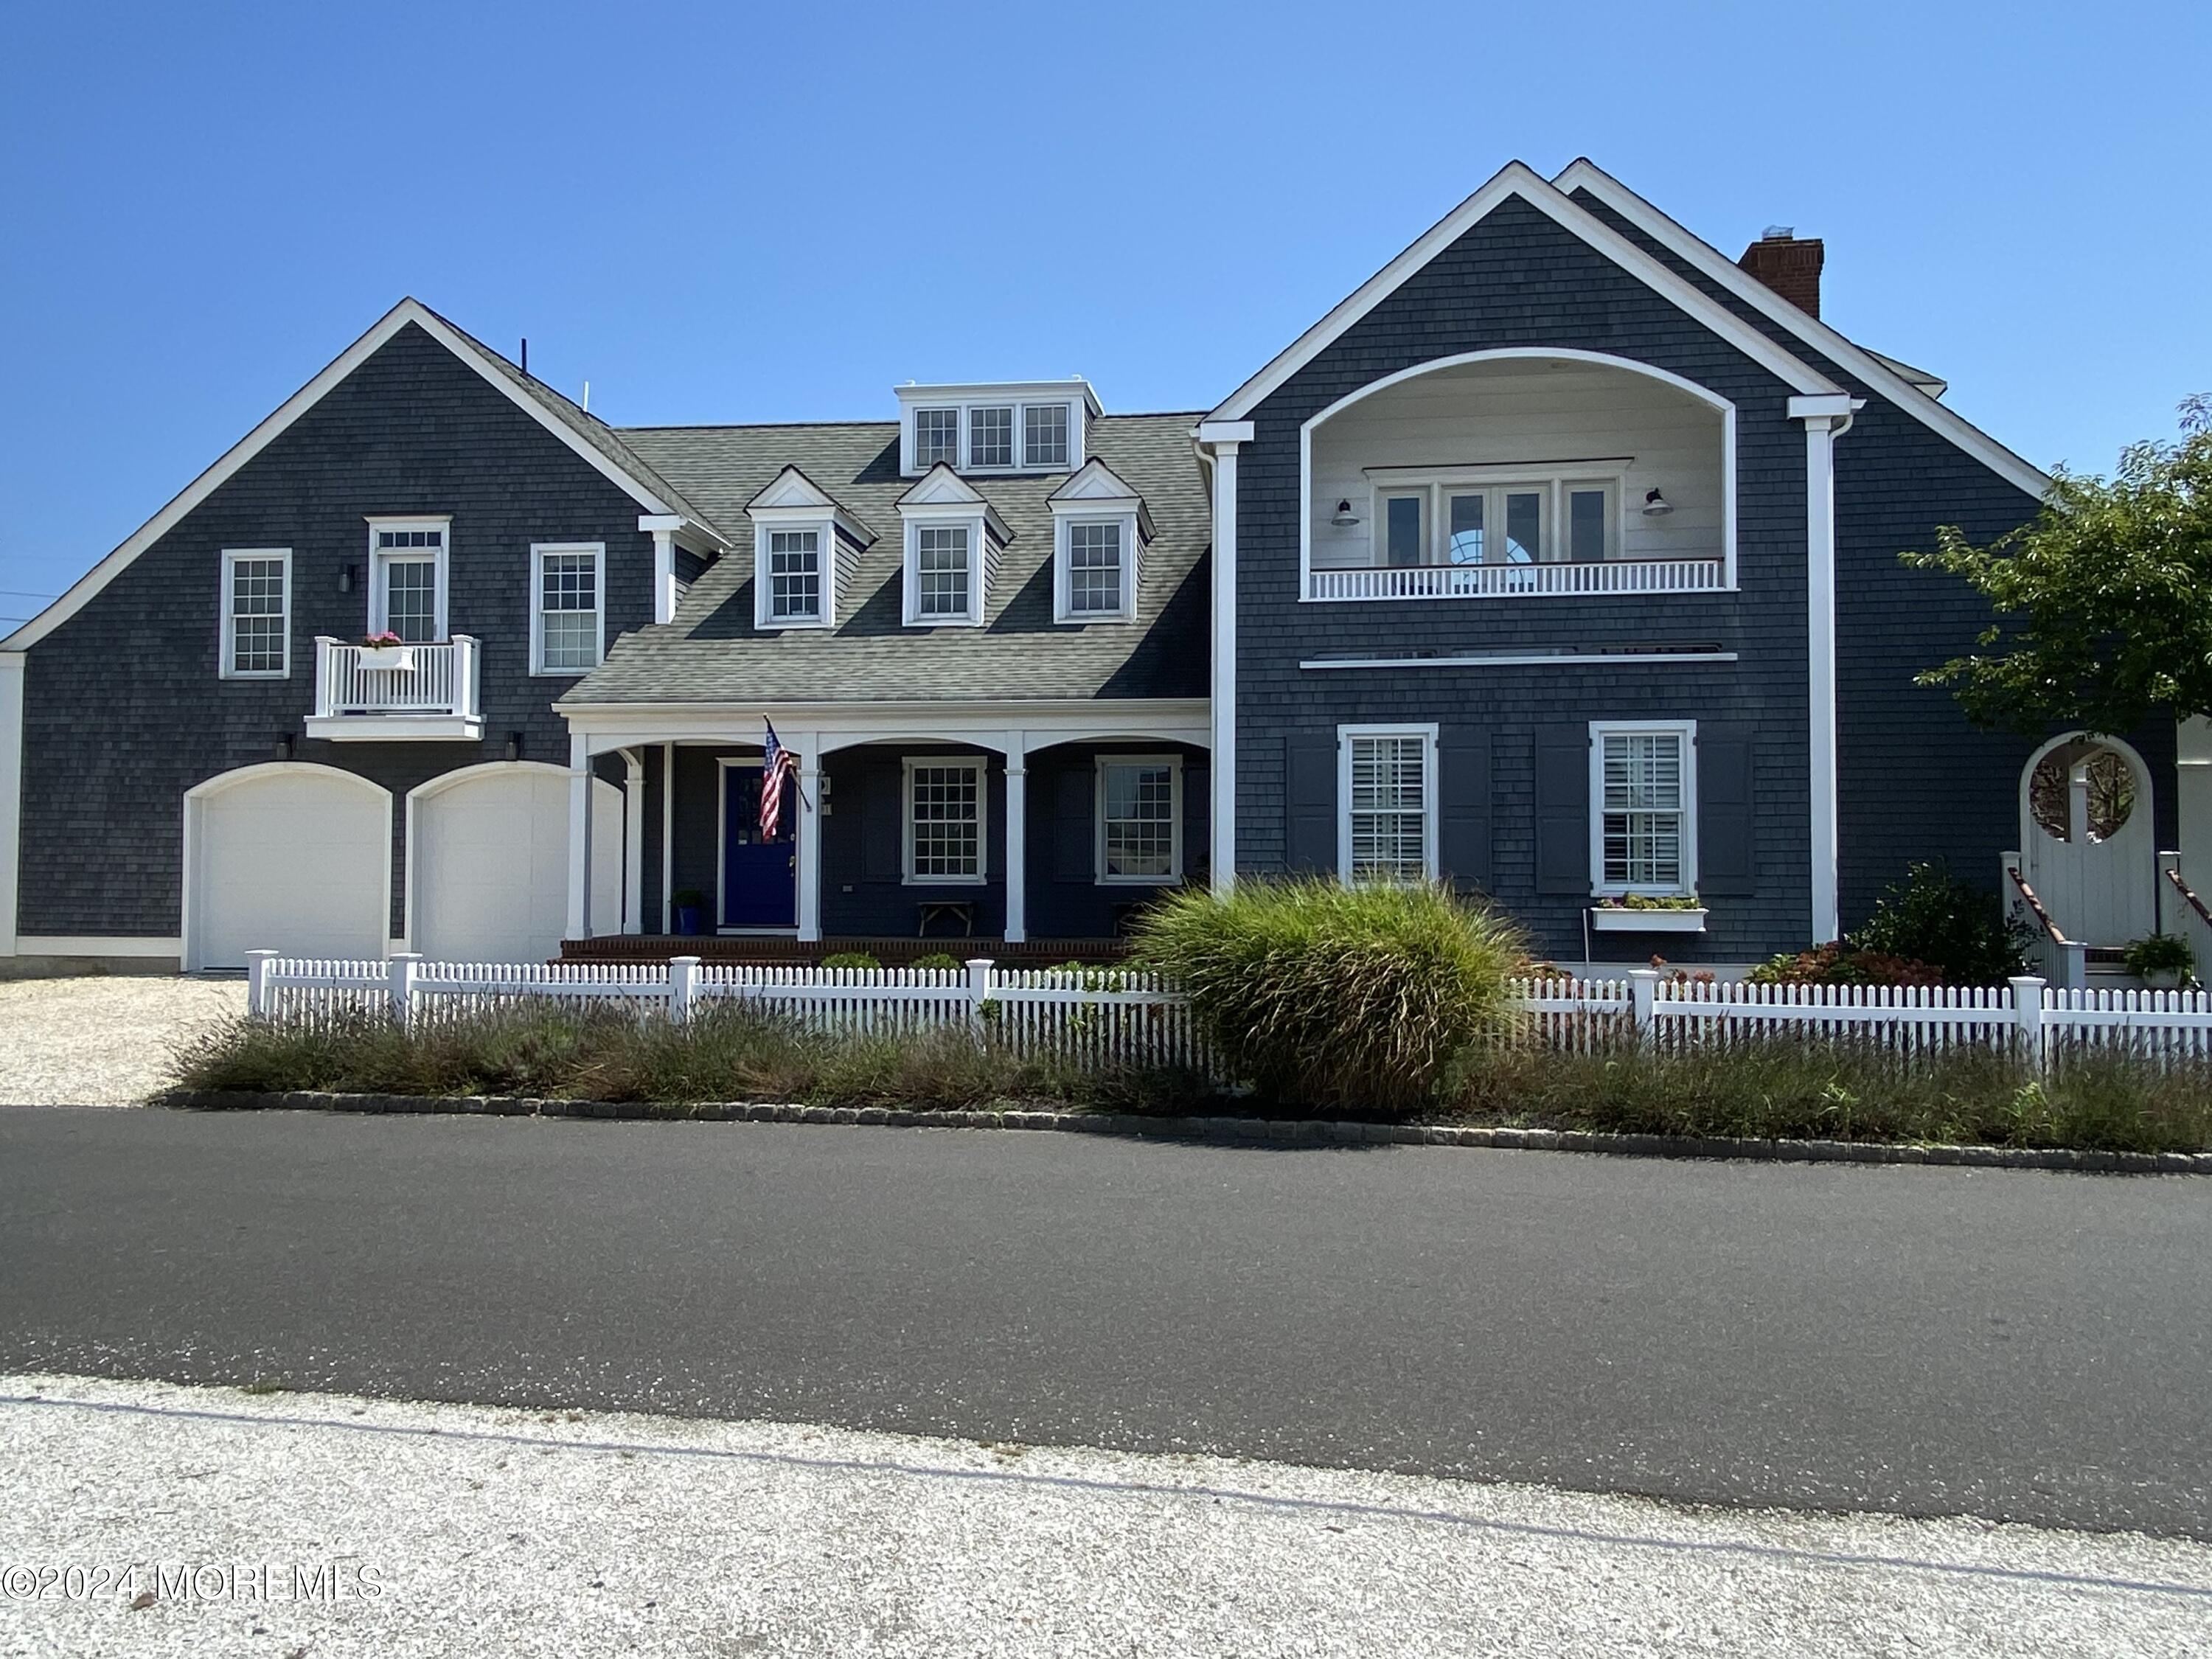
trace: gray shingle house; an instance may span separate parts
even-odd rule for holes
[[[1974,732],[1912,672],[1960,649],[1984,621],[1973,595],[1897,564],[1945,522],[1993,536],[2033,512],[2043,475],[1943,405],[1940,380],[1850,342],[1819,319],[1820,245],[1777,233],[1732,262],[1586,161],[1549,180],[1510,165],[1210,411],[1118,415],[1083,380],[897,387],[877,422],[613,429],[416,301],[404,301],[52,606],[0,644],[0,950],[17,967],[98,959],[230,967],[256,945],[328,957],[797,950],[836,940],[956,936],[1044,952],[1107,938],[1163,885],[1304,869],[1360,879],[1443,878],[1493,896],[1559,959],[1741,962],[1836,934],[1916,857],[2038,890],[2063,926],[2105,944],[2154,926],[2158,852],[2177,836],[2174,732],[2032,744]],[[792,769],[763,776],[771,729]]]

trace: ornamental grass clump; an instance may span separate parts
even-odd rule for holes
[[[1186,889],[1147,910],[1136,925],[1138,951],[1188,994],[1200,1026],[1235,1077],[1252,1083],[1271,1103],[1365,1114],[1401,1114],[1432,1102],[1465,1056],[1505,1026],[1508,982],[1528,959],[1519,932],[1491,910],[1463,902],[1442,884],[1348,886],[1321,878],[1241,883],[1226,896]]]

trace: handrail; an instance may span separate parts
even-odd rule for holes
[[[2063,934],[2016,866],[2007,866],[2008,872],[2026,904],[2053,942],[2062,946],[2075,944]]]
[[[2188,905],[2208,927],[2212,927],[2212,909],[2208,909],[2204,902],[2187,883],[2181,872],[2179,865],[2168,865],[2162,872]]]

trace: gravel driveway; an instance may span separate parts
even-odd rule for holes
[[[0,1104],[126,1104],[137,1103],[163,1083],[176,1045],[246,1008],[245,982],[177,977],[101,976],[0,981]]]

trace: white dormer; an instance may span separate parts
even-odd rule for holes
[[[1087,458],[1087,425],[1103,412],[1093,390],[1081,376],[1054,381],[902,386],[896,389],[901,405],[901,465],[903,477],[919,477],[941,463],[961,473],[1072,472],[1080,470]]]
[[[1091,460],[1048,498],[1054,520],[1054,622],[1077,623],[1133,620],[1141,578],[1143,550],[1154,533],[1151,515],[1138,491],[1100,460]]]
[[[788,465],[748,502],[746,511],[754,524],[756,627],[763,630],[835,627],[842,596],[851,589],[861,551],[876,538],[872,533],[796,466]]]
[[[896,503],[904,525],[903,620],[909,626],[980,626],[984,618],[989,582],[1012,532],[991,505],[946,464],[935,465]]]

